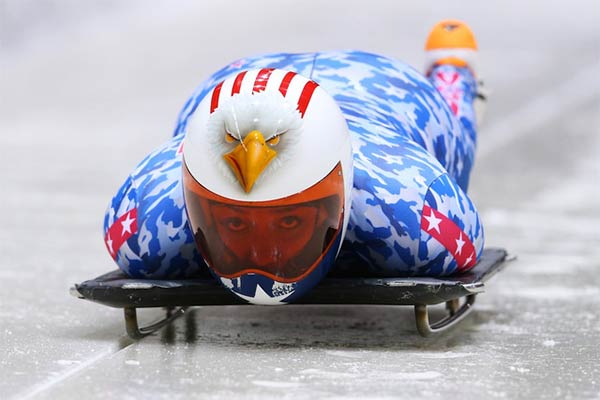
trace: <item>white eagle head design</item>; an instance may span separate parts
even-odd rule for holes
[[[250,192],[259,178],[270,175],[279,169],[291,158],[302,133],[302,118],[295,104],[291,104],[277,91],[263,91],[255,94],[239,93],[225,100],[210,116],[207,123],[207,142],[211,156],[223,175],[232,181],[237,180],[246,193]]]
[[[342,159],[346,178],[351,177],[351,151],[347,123],[334,99],[314,81],[292,71],[269,68],[258,70],[239,71],[220,82],[201,100],[189,122],[183,149],[185,166],[197,182],[215,195],[238,201],[266,201],[284,198],[306,190],[327,176]]]

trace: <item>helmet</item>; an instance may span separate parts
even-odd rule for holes
[[[317,83],[293,72],[274,69],[242,71],[216,85],[200,103],[191,119],[184,145],[183,181],[186,208],[196,243],[212,273],[227,288],[241,298],[256,304],[279,304],[293,301],[307,292],[327,274],[340,248],[348,219],[352,184],[352,152],[346,122],[337,104]]]

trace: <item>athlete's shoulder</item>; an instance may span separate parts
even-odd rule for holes
[[[131,178],[135,181],[145,180],[154,173],[164,173],[165,171],[179,168],[181,164],[182,149],[184,136],[182,135],[176,135],[156,148],[155,150],[150,153],[139,163],[131,174]]]

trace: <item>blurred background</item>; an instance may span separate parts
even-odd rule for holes
[[[599,187],[600,165],[600,9],[594,0],[453,2],[331,1],[134,1],[0,0],[0,209],[4,211],[0,231],[0,352],[0,398],[44,398],[99,397],[184,398],[198,393],[208,398],[307,397],[350,398],[600,398],[600,278]],[[480,46],[479,74],[490,91],[486,117],[479,134],[479,150],[470,190],[483,215],[489,245],[505,247],[518,257],[479,297],[476,314],[449,336],[424,340],[414,333],[412,310],[383,307],[287,307],[275,309],[227,307],[195,310],[172,331],[134,343],[123,337],[122,312],[69,297],[68,286],[115,268],[102,243],[101,219],[110,198],[139,160],[171,135],[180,108],[199,83],[217,69],[238,58],[259,53],[313,51],[331,49],[362,49],[396,58],[422,69],[424,40],[431,26],[442,18],[459,18],[471,24]],[[198,325],[190,335],[186,327]]]

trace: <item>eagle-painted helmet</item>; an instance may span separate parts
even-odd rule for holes
[[[192,117],[185,140],[183,169],[185,204],[196,243],[212,273],[227,288],[238,296],[254,304],[276,304],[292,302],[307,292],[327,274],[341,246],[349,214],[352,183],[352,153],[346,121],[334,99],[315,82],[294,72],[275,69],[242,71],[217,84],[200,103]]]

